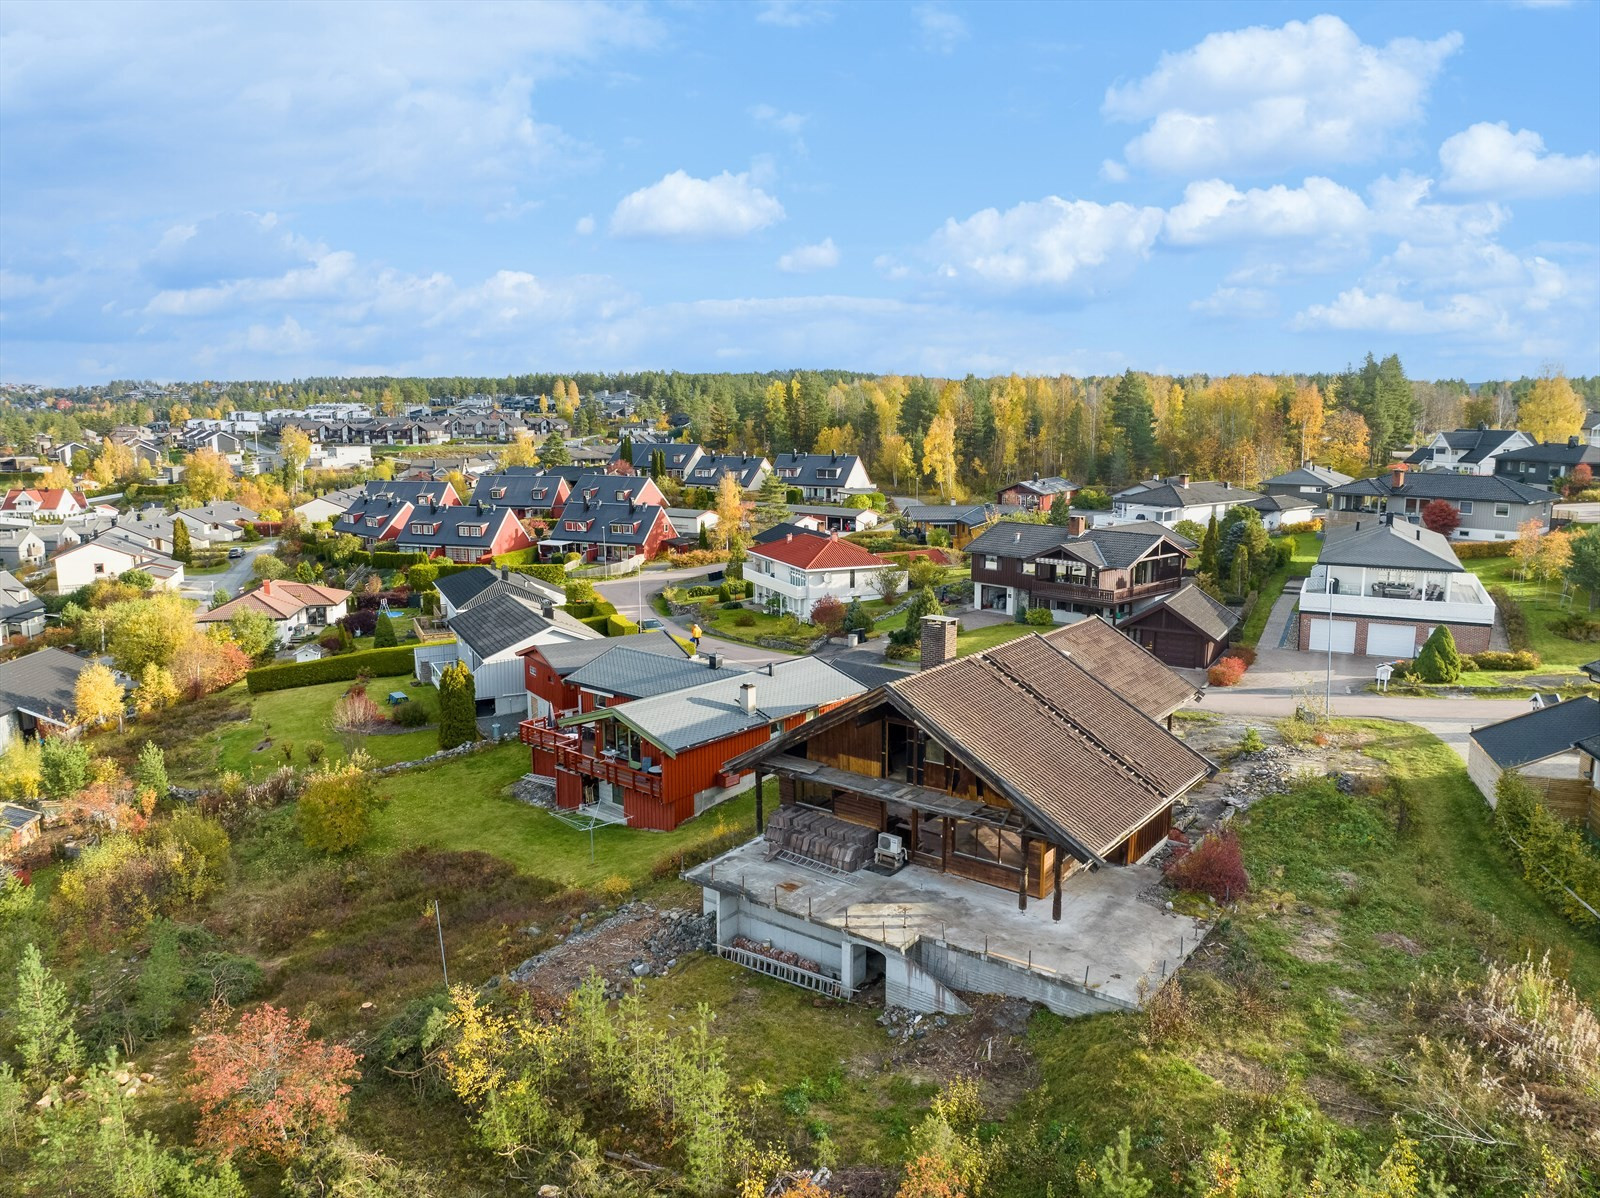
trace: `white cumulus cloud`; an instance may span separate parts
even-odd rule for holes
[[[1108,88],[1102,111],[1112,119],[1150,124],[1124,148],[1127,161],[1134,166],[1170,173],[1198,173],[1222,169],[1276,169],[1293,165],[1366,160],[1388,149],[1397,136],[1420,119],[1426,94],[1441,65],[1462,43],[1456,32],[1428,42],[1401,37],[1381,47],[1368,45],[1340,18],[1324,14],[1306,22],[1292,21],[1280,28],[1258,27],[1212,34],[1187,51],[1163,55],[1155,70],[1144,78]]]
[[[803,273],[832,268],[838,265],[841,254],[830,236],[819,243],[798,246],[793,250],[780,256],[777,262],[778,268],[786,272]]]
[[[732,174],[726,171],[709,179],[697,178],[680,169],[624,197],[616,206],[609,225],[613,237],[703,239],[743,237],[784,219],[783,204],[754,184],[749,173]]]
[[[913,15],[916,22],[919,42],[923,49],[936,53],[945,54],[953,53],[957,46],[968,37],[968,29],[965,22],[958,14],[936,4],[918,4],[913,9]]]
[[[1600,155],[1589,153],[1574,157],[1547,151],[1542,136],[1527,128],[1513,133],[1507,123],[1480,122],[1445,140],[1438,153],[1444,173],[1441,185],[1444,190],[1470,193],[1527,196],[1555,196],[1600,190]]]
[[[1040,201],[1021,203],[1003,212],[990,207],[963,220],[949,219],[934,237],[934,249],[941,259],[941,273],[950,278],[971,277],[999,287],[1084,285],[1101,276],[1121,273],[1147,256],[1161,229],[1164,215],[1159,207],[1138,207],[1120,202],[1107,205],[1052,196]]]
[[[1299,188],[1280,185],[1243,191],[1217,178],[1188,184],[1182,201],[1166,213],[1165,236],[1173,244],[1196,245],[1220,240],[1323,236],[1359,232],[1366,226],[1370,213],[1360,195],[1326,178],[1310,177]]]

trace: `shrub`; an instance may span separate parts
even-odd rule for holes
[[[567,604],[593,603],[599,598],[592,583],[586,580],[564,581],[564,589]]]
[[[471,672],[464,663],[458,662],[445,669],[441,675],[439,685],[439,749],[447,750],[477,740],[475,681]]]
[[[1257,651],[1254,646],[1244,645],[1231,646],[1227,651],[1228,655],[1239,659],[1248,667],[1253,666],[1257,658]]]
[[[250,693],[257,694],[336,681],[351,681],[364,672],[378,678],[411,674],[415,655],[410,647],[400,647],[362,651],[305,663],[284,663],[251,670],[245,677]]]
[[[1513,651],[1529,651],[1533,649],[1532,638],[1526,615],[1522,607],[1505,588],[1496,586],[1487,589],[1493,600]],[[1505,542],[1509,547],[1512,542]]]
[[[1581,642],[1591,642],[1600,640],[1600,620],[1580,612],[1573,611],[1551,622],[1550,627],[1553,632],[1566,639]]]
[[[1494,815],[1495,826],[1519,862],[1528,884],[1556,907],[1568,921],[1581,928],[1592,930],[1600,923],[1584,906],[1600,908],[1600,857],[1586,844],[1582,830],[1553,815],[1544,805],[1537,791],[1521,776],[1510,770],[1503,772],[1496,786],[1497,803]]]
[[[1054,620],[1051,612],[1048,608],[1034,607],[1026,610],[1024,622],[1029,626],[1044,627],[1053,626]]]
[[[1230,654],[1221,658],[1208,669],[1208,681],[1211,686],[1225,687],[1237,685],[1242,678],[1247,668],[1246,663],[1237,657]]]
[[[843,627],[846,609],[841,600],[832,596],[825,596],[812,606],[810,614],[811,622],[832,636],[837,634]]]
[[[628,617],[618,614],[613,614],[605,617],[604,632],[607,637],[617,637],[633,635],[639,632],[639,625]]]
[[[374,630],[374,648],[380,648],[395,647],[398,642],[392,620],[387,612],[380,612],[377,617]]]
[[[1259,732],[1255,727],[1250,726],[1241,740],[1240,748],[1242,752],[1251,753],[1260,752],[1265,747]]]
[[[1538,653],[1528,650],[1507,652],[1490,650],[1472,655],[1469,659],[1477,669],[1492,671],[1516,671],[1537,669],[1541,664],[1542,659]]]
[[[409,700],[395,706],[390,713],[392,721],[401,727],[416,728],[424,726],[429,722],[429,712],[424,705],[413,700]]]
[[[365,838],[376,810],[384,800],[366,769],[369,759],[359,752],[346,761],[331,765],[325,764],[309,778],[297,804],[296,818],[302,839],[311,849],[332,854],[344,853],[358,846]]]
[[[1459,560],[1479,559],[1511,556],[1517,543],[1513,541],[1452,541],[1452,549]]]
[[[1240,844],[1236,833],[1229,827],[1210,833],[1192,849],[1178,848],[1163,869],[1167,881],[1178,889],[1207,894],[1221,903],[1241,897],[1249,890],[1249,879],[1243,863]]]
[[[1438,625],[1424,644],[1415,662],[1415,671],[1423,681],[1431,683],[1452,683],[1459,679],[1461,672],[1461,658],[1449,626]]]
[[[733,622],[735,626],[746,628],[753,627],[756,623],[756,618],[754,614],[749,612],[745,612],[735,617]]]
[[[341,618],[340,624],[352,637],[373,635],[377,625],[377,613],[372,609],[354,611]]]

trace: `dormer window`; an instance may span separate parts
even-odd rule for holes
[[[835,480],[841,478],[841,471],[837,468],[819,468],[816,476],[820,479]]]
[[[490,493],[491,498],[498,499],[504,498],[507,489],[503,486],[491,488]]]
[[[582,532],[587,531],[588,525],[586,522],[573,520],[564,522],[563,526],[566,531],[575,532]]]
[[[638,530],[638,524],[622,522],[615,522],[610,525],[610,529],[611,533],[621,535],[630,535]]]
[[[458,526],[458,534],[467,537],[478,537],[484,535],[487,530],[487,526],[482,524],[464,524]]]

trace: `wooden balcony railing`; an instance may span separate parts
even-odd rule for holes
[[[519,726],[519,738],[524,744],[553,754],[557,768],[595,778],[655,798],[662,797],[662,775],[632,766],[625,760],[584,752],[579,734],[569,730],[550,727],[544,719],[522,721]]]

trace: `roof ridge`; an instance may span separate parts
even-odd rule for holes
[[[1162,793],[1158,783],[1103,741],[1085,725],[1057,704],[1046,697],[1005,662],[990,658],[987,654],[979,654],[980,661],[998,672],[1005,681],[1029,697],[1044,710],[1068,725],[1104,756],[1113,762],[1147,791],[1158,796]],[[1142,712],[1102,683],[1058,647],[1051,645],[1081,676],[1089,679],[1142,716]]]

